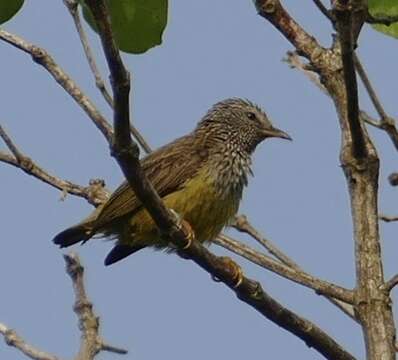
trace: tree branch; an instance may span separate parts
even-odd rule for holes
[[[79,258],[76,254],[63,255],[66,263],[66,271],[71,278],[75,295],[75,301],[74,310],[79,319],[79,328],[81,332],[81,342],[79,352],[74,360],[93,360],[100,351],[105,351],[120,354],[126,354],[127,350],[107,344],[102,338],[99,333],[99,319],[93,311],[93,305],[89,300],[85,290],[83,275],[84,270]],[[37,360],[61,360],[57,356],[47,353],[36,348],[29,344],[13,330],[0,322],[0,332],[4,337],[5,341],[9,346],[13,346],[32,359]]]
[[[81,43],[90,68],[93,75],[95,79],[95,83],[97,87],[110,107],[113,107],[113,100],[106,88],[105,82],[103,80],[99,71],[93,54],[90,47],[86,34],[82,25],[78,9],[79,1],[75,0],[63,0],[64,5],[66,6],[74,22],[75,27],[78,33],[79,37]]]
[[[19,335],[13,330],[9,328],[4,324],[0,323],[0,332],[4,337],[4,339],[7,345],[14,347],[19,350],[23,353],[30,358],[34,360],[61,360],[57,356],[45,352],[40,350],[29,344]]]
[[[339,38],[344,76],[344,82],[346,90],[346,96],[349,100],[346,102],[348,123],[350,130],[352,143],[351,150],[353,153],[354,158],[364,158],[366,155],[366,149],[364,135],[359,116],[359,108],[358,91],[354,59],[354,48],[356,45],[356,39],[354,31],[354,26],[361,28],[362,25],[356,24],[356,19],[347,4],[343,5],[344,4],[339,5],[339,1],[336,1],[334,11]]]
[[[273,271],[270,267],[270,262],[272,263],[274,260],[266,255],[257,251],[246,245],[224,234],[220,234],[217,238],[212,241],[216,244],[228,250],[233,252],[238,255],[268,270]],[[311,287],[317,294],[325,296],[329,301],[335,305],[351,318],[356,321],[358,321],[355,315],[354,311],[353,306],[343,301],[337,299],[331,296],[321,293],[315,289]],[[297,276],[304,272],[299,266],[296,270]]]
[[[398,131],[395,125],[395,120],[388,116],[381,103],[367,75],[365,70],[358,57],[354,53],[354,60],[357,71],[364,85],[375,108],[380,118],[380,122],[376,125],[368,121],[369,117],[366,113],[362,112],[360,116],[366,119],[364,120],[381,129],[386,131],[394,145],[397,151],[398,149]]]
[[[389,292],[397,285],[398,285],[398,274],[396,274],[389,280],[384,284],[383,289],[385,291],[388,293]]]
[[[77,254],[73,253],[64,256],[66,267],[66,272],[71,278],[75,295],[75,301],[74,310],[79,319],[79,328],[81,331],[81,341],[79,353],[76,357],[76,360],[92,360],[102,350],[119,354],[127,354],[127,350],[108,345],[107,345],[99,334],[99,317],[96,316],[93,310],[93,306],[86,293],[83,275],[84,269]]]
[[[381,290],[384,283],[378,222],[377,196],[379,167],[379,160],[375,149],[359,119],[358,96],[356,92],[356,81],[352,55],[359,34],[367,15],[367,0],[332,0],[333,12],[339,34],[339,40],[333,48],[326,50],[318,46],[316,41],[307,34],[290,16],[282,7],[278,0],[257,0],[256,5],[261,15],[267,19],[295,46],[298,53],[308,59],[333,100],[339,117],[342,136],[340,158],[346,177],[350,195],[354,229],[357,282],[355,293],[355,309],[365,337],[368,359],[376,360],[396,358],[394,345],[395,331],[390,297]]]
[[[296,270],[300,268],[298,264],[297,264],[290,258],[277,248],[271,241],[267,239],[258,232],[251,224],[248,219],[246,215],[240,215],[235,217],[233,224],[232,222],[232,227],[241,232],[245,233],[249,235],[265,248],[267,251],[284,264]]]
[[[56,81],[76,102],[86,113],[110,144],[113,134],[112,129],[108,122],[91,101],[81,90],[73,80],[57,65],[53,59],[45,50],[27,42],[23,39],[4,30],[0,29],[0,39],[1,39],[17,48],[18,48],[31,55],[34,61],[45,68],[53,77]]]
[[[10,137],[0,125],[0,137],[4,140],[6,144],[13,153],[15,157],[0,150],[0,162],[4,162],[22,170],[26,173],[42,181],[63,192],[63,197],[67,193],[84,198],[92,205],[97,206],[103,203],[109,196],[109,192],[105,187],[105,182],[100,179],[91,179],[88,186],[84,187],[62,179],[50,174],[31,159],[20,151],[17,146]]]
[[[314,64],[316,64],[319,58],[323,54],[325,49],[322,48],[315,38],[310,35],[294,20],[281,4],[280,0],[255,0],[254,2],[259,15],[263,17],[273,24],[292,44],[298,50],[300,55],[304,56]]]
[[[398,221],[398,216],[390,216],[382,214],[379,216],[380,220],[387,222],[393,222]]]
[[[322,0],[313,0],[314,3],[324,16],[329,19],[333,24],[335,20],[330,10],[329,11],[323,3]]]

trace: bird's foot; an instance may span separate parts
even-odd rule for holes
[[[177,220],[177,226],[178,226],[180,230],[182,230],[185,235],[187,242],[184,246],[181,247],[181,250],[187,250],[195,239],[195,234],[193,229],[189,222],[183,219],[177,212],[172,209],[170,209],[170,210],[176,218]]]
[[[243,271],[241,267],[229,257],[225,256],[223,256],[218,259],[223,262],[224,267],[228,268],[228,272],[232,273],[233,275],[233,283],[234,281],[233,288],[236,288],[235,289],[239,287],[243,281],[244,276],[243,275]]]

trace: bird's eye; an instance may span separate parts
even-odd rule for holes
[[[246,114],[248,119],[251,120],[255,120],[256,118],[256,114],[252,112],[249,112]]]

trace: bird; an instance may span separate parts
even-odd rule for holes
[[[229,224],[237,213],[244,189],[248,184],[248,177],[253,175],[251,168],[252,162],[251,157],[258,144],[269,138],[292,139],[287,133],[273,126],[266,114],[259,106],[248,100],[240,98],[230,98],[219,102],[212,106],[200,121],[192,132],[175,140],[145,156],[140,162],[142,169],[167,207],[172,210],[191,227],[196,240],[202,243],[209,243]],[[53,238],[53,242],[63,248],[98,237],[113,239],[117,242],[105,259],[105,265],[111,265],[144,248],[149,247],[172,251],[168,243],[161,235],[151,217],[126,181],[114,191],[106,202],[101,205],[85,219],[79,223],[61,232]]]

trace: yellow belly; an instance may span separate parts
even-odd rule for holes
[[[192,226],[197,240],[201,242],[210,241],[217,236],[228,223],[238,210],[241,194],[234,192],[221,196],[219,192],[215,191],[213,178],[202,172],[186,183],[184,187],[180,190],[170,194],[163,198],[165,205],[175,211]],[[131,218],[129,223],[118,236],[120,242],[128,244],[137,244],[162,247],[166,245],[161,239],[155,224],[146,210],[141,210]]]

